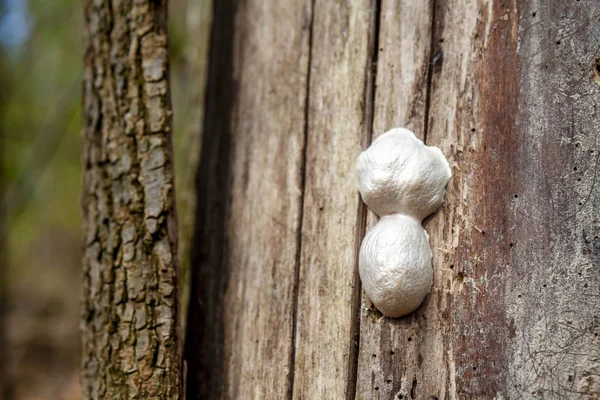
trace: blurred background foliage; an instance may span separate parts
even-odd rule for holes
[[[0,225],[0,241],[2,252],[0,259],[0,307],[3,319],[0,352],[4,355],[0,375],[0,399],[77,399],[81,397],[78,372],[79,364],[80,268],[82,241],[80,204],[81,162],[82,13],[80,0],[0,0],[0,197],[3,219]],[[187,297],[188,254],[193,230],[195,201],[193,183],[199,152],[207,48],[211,12],[209,0],[170,0],[170,46],[177,188],[184,305]]]

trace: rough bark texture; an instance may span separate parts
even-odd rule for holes
[[[176,219],[175,215],[171,139],[171,108],[169,94],[166,21],[166,1],[144,0],[84,1],[85,25],[84,127],[84,190],[82,198],[85,228],[83,343],[82,382],[84,398],[130,399],[180,399],[180,364],[177,319]]]
[[[191,294],[197,305],[190,313],[202,340],[186,348],[192,371],[188,383],[197,399],[210,387],[214,398],[256,398],[335,399],[594,399],[600,397],[600,257],[599,114],[598,60],[600,49],[600,7],[593,1],[557,1],[439,0],[427,2],[345,0],[296,5],[303,24],[268,2],[246,0],[227,5],[214,15],[213,70],[209,87],[205,140],[213,146],[204,150],[200,207],[198,274]],[[361,300],[356,261],[357,250],[366,228],[377,219],[366,211],[355,190],[354,163],[359,152],[374,137],[395,126],[408,126],[429,144],[441,147],[454,170],[443,209],[426,221],[434,256],[434,285],[431,294],[415,313],[399,319],[382,318],[364,295]],[[275,103],[281,113],[267,113]],[[282,155],[279,159],[270,158],[273,150]],[[215,320],[218,326],[200,327]]]

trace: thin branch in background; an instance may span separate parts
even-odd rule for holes
[[[7,272],[7,255],[4,237],[4,233],[7,229],[5,222],[5,210],[1,201],[0,203],[0,354],[7,354],[8,345],[6,336],[7,304],[7,291],[8,287]],[[0,400],[6,400],[12,398],[11,380],[8,374],[6,361],[0,364]],[[10,90],[9,85],[5,80],[6,75],[2,53],[0,53],[0,86],[6,90],[0,91],[0,116],[2,113],[6,103],[6,93]],[[5,186],[5,166],[3,162],[4,151],[2,146],[0,146],[0,194],[3,193]],[[0,125],[0,137],[4,136],[3,127],[4,126]]]

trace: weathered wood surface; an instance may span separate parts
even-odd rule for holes
[[[166,22],[167,16],[166,1],[84,1],[85,62],[83,104],[84,108],[83,187],[82,202],[85,236],[85,255],[83,261],[82,370],[82,391],[84,399],[177,399],[181,397],[181,364],[179,343],[178,314],[176,218],[175,212],[171,133],[171,114]]]
[[[354,393],[356,368],[358,303],[360,296],[360,284],[355,267],[361,238],[364,233],[365,209],[356,192],[355,157],[368,142],[371,122],[372,73],[376,11],[375,1],[361,0],[342,2],[322,1],[316,0],[314,4],[312,31],[311,61],[307,135],[305,196],[302,228],[295,352],[296,353],[293,399],[311,399],[324,398],[339,399],[352,398]]]
[[[428,83],[431,59],[433,10],[431,2],[397,1],[385,1],[381,3],[380,20],[373,128],[373,139],[393,127],[404,126],[414,131],[419,138],[423,139],[426,132],[426,116],[428,105]],[[432,383],[440,377],[430,373],[432,368],[416,368],[415,376],[410,376],[411,365],[417,366],[419,357],[413,341],[420,332],[424,343],[423,352],[439,354],[439,347],[432,346],[439,335],[433,328],[426,334],[421,334],[429,327],[419,323],[418,316],[424,309],[425,305],[409,316],[395,319],[383,318],[363,292],[360,326],[360,346],[357,381],[357,399],[392,399],[397,393],[407,398],[416,395],[415,379],[418,371],[420,376],[427,375],[426,380]],[[368,228],[374,226],[378,217],[369,211]],[[434,356],[422,355],[423,362],[435,361]],[[431,296],[425,300],[427,305]]]
[[[600,397],[600,187],[597,183],[600,122],[597,106],[600,90],[593,73],[600,50],[600,7],[593,1],[508,2],[492,1],[319,1],[288,4],[247,0],[217,10],[213,39],[213,65],[209,88],[199,195],[198,255],[189,334],[201,339],[188,347],[188,394],[203,399],[210,387],[214,398],[383,399],[594,399]],[[360,293],[356,270],[357,249],[366,227],[376,220],[359,201],[354,185],[354,160],[373,137],[396,125],[407,125],[430,144],[440,146],[451,162],[453,173],[444,208],[426,222],[434,255],[434,289],[421,308],[411,315],[400,319],[383,318]],[[282,158],[272,159],[268,149],[277,149]]]
[[[292,391],[296,297],[300,227],[302,212],[306,106],[311,12],[310,1],[237,1],[215,2],[215,9],[203,149],[198,181],[198,248],[192,264],[196,270],[191,292],[199,297],[190,299],[187,342],[188,392],[189,398],[268,399],[286,398]]]

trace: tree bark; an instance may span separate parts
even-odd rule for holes
[[[83,397],[94,399],[176,399],[181,397],[179,333],[178,324],[176,216],[174,206],[174,188],[171,135],[171,110],[168,73],[166,0],[85,0],[84,4],[85,30],[84,115],[84,178],[82,202],[85,230],[82,375]]]

